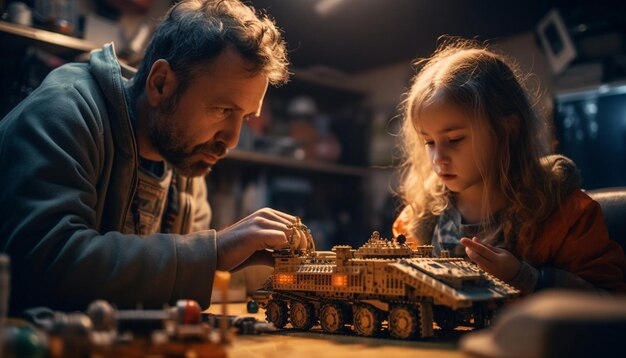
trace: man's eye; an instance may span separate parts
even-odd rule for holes
[[[217,112],[222,115],[229,115],[232,111],[232,109],[230,108],[217,108]]]

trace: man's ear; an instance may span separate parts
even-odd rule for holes
[[[173,95],[177,87],[177,79],[167,60],[159,59],[153,64],[146,80],[146,95],[148,102],[154,108]]]

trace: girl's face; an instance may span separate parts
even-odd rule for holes
[[[449,190],[460,195],[471,192],[481,193],[483,189],[483,176],[480,170],[493,162],[493,150],[495,141],[493,137],[484,125],[471,125],[470,114],[461,110],[458,106],[442,103],[438,103],[426,107],[422,110],[417,127],[422,137],[433,169]]]

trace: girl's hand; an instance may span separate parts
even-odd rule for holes
[[[464,237],[459,241],[464,247],[469,259],[478,265],[482,269],[503,281],[508,282],[514,278],[521,267],[521,263],[513,254],[506,250],[494,247],[481,241],[475,237],[471,239]]]

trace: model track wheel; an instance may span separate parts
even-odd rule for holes
[[[290,307],[289,316],[293,328],[300,330],[307,330],[311,328],[314,324],[315,320],[313,307],[309,304],[304,302],[298,301],[294,301]]]
[[[287,304],[285,301],[272,299],[268,303],[266,307],[266,320],[271,323],[277,328],[280,329],[284,327],[287,323],[288,318],[287,313]]]
[[[418,314],[416,309],[404,305],[400,305],[392,308],[389,314],[388,320],[389,324],[390,335],[399,339],[406,339],[415,337],[417,332],[418,322]]]
[[[341,305],[330,303],[323,306],[320,312],[320,324],[324,331],[330,333],[336,333],[342,331],[344,328],[346,323],[346,319],[344,311]]]
[[[354,314],[354,318],[353,323],[355,332],[360,335],[365,336],[374,336],[380,331],[381,327],[381,321],[378,314],[377,310],[373,306],[367,305],[361,305],[356,308]]]

